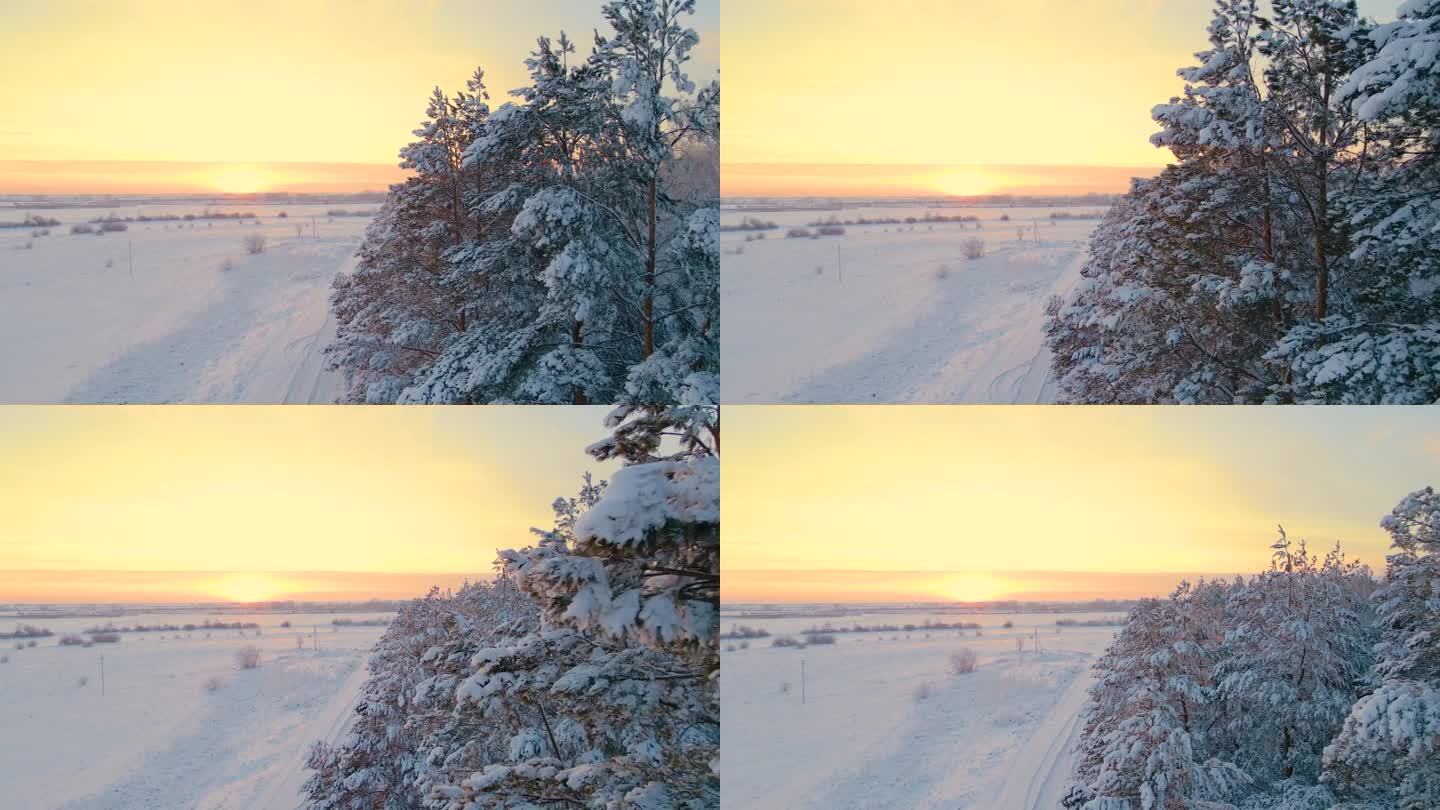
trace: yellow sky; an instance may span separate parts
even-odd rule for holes
[[[567,30],[588,53],[592,28],[603,25],[599,0],[551,0],[533,5],[494,0],[246,0],[238,3],[190,2],[186,0],[5,0],[0,6],[0,156],[4,160],[366,164],[391,166],[423,117],[430,90],[438,84],[451,93],[461,87],[477,65],[486,68],[493,105],[509,100],[508,92],[529,82],[523,61],[539,36]],[[700,12],[688,20],[703,36],[694,58],[692,78],[708,82],[718,67],[717,2],[702,0]],[[88,191],[88,187],[57,178],[56,192]],[[0,194],[13,192],[0,175]],[[184,179],[163,174],[151,182]]]
[[[1184,90],[1176,68],[1194,64],[1193,53],[1206,47],[1211,0],[853,0],[726,0],[721,26],[727,101],[722,171],[727,195],[981,194],[1009,193],[1029,185],[1054,185],[1046,176],[974,178],[955,190],[937,189],[934,174],[911,179],[917,165],[1136,167],[1136,174],[1153,172],[1171,159],[1170,152],[1150,146],[1151,108]],[[773,175],[794,174],[795,164],[887,164],[897,167],[902,191],[837,190],[812,178],[761,181],[735,173],[740,164],[779,164]],[[1092,179],[1084,191],[1126,191],[1128,177]],[[1394,0],[1363,0],[1363,13],[1392,13]]]
[[[994,598],[1064,589],[1087,595],[1133,586],[1066,574],[1230,574],[1264,569],[1277,523],[1320,550],[1341,539],[1350,555],[1380,568],[1388,542],[1377,522],[1404,494],[1432,482],[1440,455],[1440,416],[1414,409],[1080,408],[871,406],[730,406],[724,472],[726,600],[818,598],[817,593],[863,600],[917,589],[913,598]],[[926,572],[928,579],[917,585],[900,572]],[[797,579],[793,572],[850,572]]]
[[[218,585],[213,572],[319,572],[488,574],[496,549],[528,544],[530,526],[549,526],[551,500],[577,490],[583,470],[609,471],[584,454],[583,447],[603,435],[603,408],[402,408],[370,409],[268,407],[132,406],[128,407],[8,407],[0,411],[0,600],[43,599],[45,594],[12,592],[46,578],[7,578],[6,571],[212,572],[193,581],[197,592],[230,594],[315,589],[316,583],[278,575],[268,585],[232,579]]]

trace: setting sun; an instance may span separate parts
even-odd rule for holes
[[[966,603],[991,601],[1001,598],[1004,594],[1000,582],[988,575],[976,573],[962,573],[946,576],[940,583],[939,596],[945,599]]]
[[[275,178],[259,167],[246,165],[228,166],[221,169],[209,179],[210,184],[219,191],[232,194],[249,194],[265,191],[275,185]]]
[[[934,190],[946,195],[959,197],[978,196],[993,193],[997,188],[996,178],[990,173],[980,168],[966,167],[961,168],[948,169],[930,179],[930,184]]]
[[[272,601],[282,593],[283,584],[269,576],[261,574],[235,574],[225,576],[212,584],[209,589],[215,596],[232,602],[249,603]]]

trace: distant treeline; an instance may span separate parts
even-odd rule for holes
[[[332,625],[339,626],[366,626],[387,627],[391,624],[391,620],[382,618],[357,620],[338,618],[332,621]]]
[[[1087,620],[1067,619],[1057,619],[1055,623],[1057,626],[1068,627],[1092,627],[1123,626],[1126,622],[1125,617],[1109,617],[1107,618]]]
[[[33,214],[18,222],[10,221],[0,221],[0,228],[41,228],[58,226],[62,223],[57,219],[43,217]]]
[[[723,224],[719,227],[721,232],[756,231],[762,231],[775,230],[779,228],[777,224],[771,221],[767,221],[752,217],[745,217],[739,224],[727,225]]]
[[[0,633],[0,639],[21,639],[40,638],[52,636],[53,632],[47,629],[25,624],[17,625],[14,633]]]
[[[1106,212],[1103,211],[1091,211],[1087,212],[1074,213],[1062,212],[1053,212],[1049,215],[1052,220],[1080,220],[1093,219],[1097,220],[1105,218]]]
[[[744,625],[738,625],[732,627],[729,632],[722,632],[719,637],[722,639],[745,639],[762,638],[770,636],[769,632],[765,630]]]
[[[200,214],[168,215],[139,215],[132,217],[121,217],[115,214],[89,219],[90,223],[112,223],[188,221],[221,220],[259,220],[258,215],[250,212],[211,212],[207,210]]]
[[[920,625],[912,624],[895,625],[891,624],[872,625],[834,626],[828,623],[801,631],[803,635],[850,633],[887,632],[905,632],[939,630],[965,630],[980,629],[981,625],[977,623],[963,622],[940,622],[928,621]]]
[[[166,632],[174,632],[204,630],[236,630],[255,629],[260,627],[259,623],[249,622],[218,622],[208,620],[198,625],[192,623],[180,624],[145,625],[141,624],[118,626],[108,624],[102,627],[95,627],[82,631],[88,634]]]
[[[960,222],[974,222],[979,220],[979,216],[969,215],[955,215],[951,216],[932,214],[927,214],[920,217],[909,216],[905,217],[884,217],[874,218],[860,217],[850,220],[841,220],[833,215],[817,221],[808,223],[811,227],[838,226],[888,225],[907,224],[926,224]]]

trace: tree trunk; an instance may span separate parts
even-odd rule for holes
[[[1328,298],[1328,259],[1326,249],[1326,243],[1328,235],[1328,180],[1325,159],[1316,158],[1316,167],[1319,183],[1316,205],[1317,209],[1317,217],[1316,230],[1314,238],[1317,267],[1317,284],[1316,317],[1319,321],[1326,317]]]
[[[572,340],[572,346],[578,349],[583,346],[582,339],[582,332],[583,322],[577,319],[572,322],[572,328],[571,332]],[[576,386],[574,390],[574,405],[584,405],[589,403],[582,387]]]
[[[643,358],[649,358],[654,353],[654,319],[653,314],[656,273],[656,214],[657,180],[653,172],[647,188],[647,208],[648,230],[645,282],[645,291],[643,301]]]

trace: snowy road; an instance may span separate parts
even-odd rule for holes
[[[725,313],[723,397],[728,401],[816,403],[929,402],[1033,403],[1053,401],[1049,356],[1043,344],[1044,307],[1049,297],[1070,291],[1085,264],[1085,241],[1096,219],[1050,219],[1048,210],[976,211],[979,222],[849,227],[843,236],[792,239],[777,231],[760,240],[742,233],[723,233],[722,305]],[[986,255],[973,261],[963,258],[965,242],[982,240]]]
[[[65,226],[42,238],[0,232],[0,343],[24,349],[0,354],[0,402],[47,403],[330,403],[343,392],[343,380],[325,369],[323,350],[336,330],[329,318],[328,299],[334,277],[352,268],[367,219],[360,217],[307,216],[303,206],[277,207],[254,206],[257,219],[250,221],[132,222],[128,231],[103,236],[71,235]],[[197,206],[156,205],[117,213],[176,217]],[[63,209],[58,214],[67,224],[117,212],[107,210]],[[262,253],[248,254],[242,238],[262,234],[268,243]]]
[[[1053,617],[1014,618],[1014,628],[987,626],[981,635],[943,631],[843,636],[835,644],[798,650],[770,647],[761,640],[747,649],[727,652],[723,701],[727,776],[721,802],[724,808],[932,808],[936,810],[1057,810],[1073,765],[1072,748],[1094,658],[1113,638],[1113,627],[1068,628],[1056,633]],[[951,673],[949,655],[965,647],[978,652],[979,666],[972,674]],[[805,661],[805,699],[799,699],[800,662]],[[998,625],[1004,616],[980,616]],[[1043,652],[1032,651],[1038,638]]]

